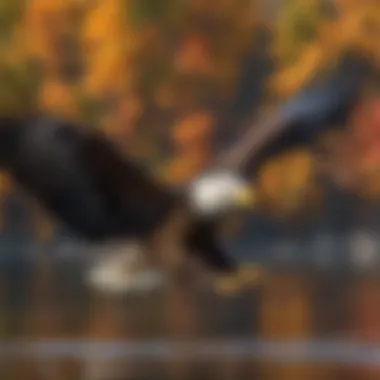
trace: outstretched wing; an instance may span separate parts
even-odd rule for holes
[[[244,170],[248,164],[254,173],[267,158],[291,146],[310,141],[318,134],[330,127],[332,122],[346,117],[354,104],[367,76],[371,71],[370,63],[366,58],[355,52],[348,52],[342,58],[338,66],[327,75],[315,77],[301,92],[278,109],[271,113],[257,124],[253,125],[234,147],[220,157],[218,161],[219,165],[235,170]]]

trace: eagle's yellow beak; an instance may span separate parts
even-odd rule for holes
[[[251,187],[247,186],[243,186],[238,189],[235,194],[235,201],[238,207],[245,208],[249,208],[253,206],[254,206],[256,198],[255,195],[254,191]]]

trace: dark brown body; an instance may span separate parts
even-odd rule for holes
[[[217,271],[231,271],[234,266],[224,253],[219,241],[218,230],[219,220],[205,220],[192,214],[188,207],[184,196],[175,194],[159,183],[149,173],[119,154],[113,146],[101,133],[65,122],[45,117],[38,117],[25,120],[4,120],[0,126],[3,136],[9,134],[8,140],[11,147],[3,158],[4,167],[21,187],[34,198],[61,223],[70,229],[78,236],[92,242],[138,239],[144,242],[155,251],[155,258],[173,256],[174,249],[178,254],[176,266],[184,260],[178,258],[184,253],[196,255],[208,266]],[[170,253],[163,251],[170,246]]]

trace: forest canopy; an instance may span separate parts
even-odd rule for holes
[[[264,2],[241,0],[164,0],[157,2],[142,0],[81,1],[73,0],[0,0],[0,80],[0,112],[22,114],[34,109],[94,125],[102,129],[124,150],[139,160],[143,160],[152,171],[174,185],[184,183],[205,167],[213,155],[218,134],[228,127],[232,136],[238,138],[241,124],[246,115],[257,111],[257,104],[265,105],[286,99],[297,91],[324,65],[333,65],[347,47],[353,47],[367,53],[373,61],[380,64],[380,4],[377,0],[347,1],[290,0],[268,13],[271,1]],[[351,169],[347,186],[363,196],[373,199],[380,196],[380,96],[375,94],[379,81],[368,84],[368,93],[349,119],[347,132],[327,138],[331,169],[344,173]],[[276,158],[263,167],[257,186],[258,200],[276,213],[294,211],[306,202],[316,202],[322,198],[317,184],[315,159],[309,150],[301,149]],[[270,30],[272,38],[267,48],[275,63],[269,76],[258,89],[248,79],[260,69],[252,58],[262,47],[256,37],[258,30]],[[283,175],[285,167],[292,167],[292,176]],[[219,121],[224,118],[231,121],[227,126]]]

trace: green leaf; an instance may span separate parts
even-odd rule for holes
[[[147,23],[155,23],[163,26],[168,23],[175,22],[181,14],[181,7],[184,0],[131,0],[130,2],[126,2],[126,8],[125,12],[127,16],[127,20],[136,26],[141,26]]]
[[[31,61],[26,61],[16,65],[9,66],[3,63],[0,69],[0,80],[2,84],[0,88],[0,107],[2,112],[14,112],[18,111],[20,112],[27,111],[34,105],[37,89],[40,83],[41,77],[39,72]]]
[[[25,8],[25,0],[0,0],[0,33],[1,39],[8,39],[9,37],[8,33],[10,33],[12,29],[15,25],[20,19],[22,15]]]
[[[98,122],[102,115],[102,107],[100,107],[99,101],[90,97],[90,96],[84,93],[78,89],[75,93],[75,97],[78,107],[80,115],[83,119],[86,124],[98,125]]]
[[[316,3],[314,7],[303,3],[303,0],[290,0],[284,3],[284,7],[279,14],[278,25],[277,32],[281,41],[282,49],[286,56],[285,61],[292,64],[297,58],[302,48],[317,38],[319,26],[321,21],[327,17],[323,7]]]

